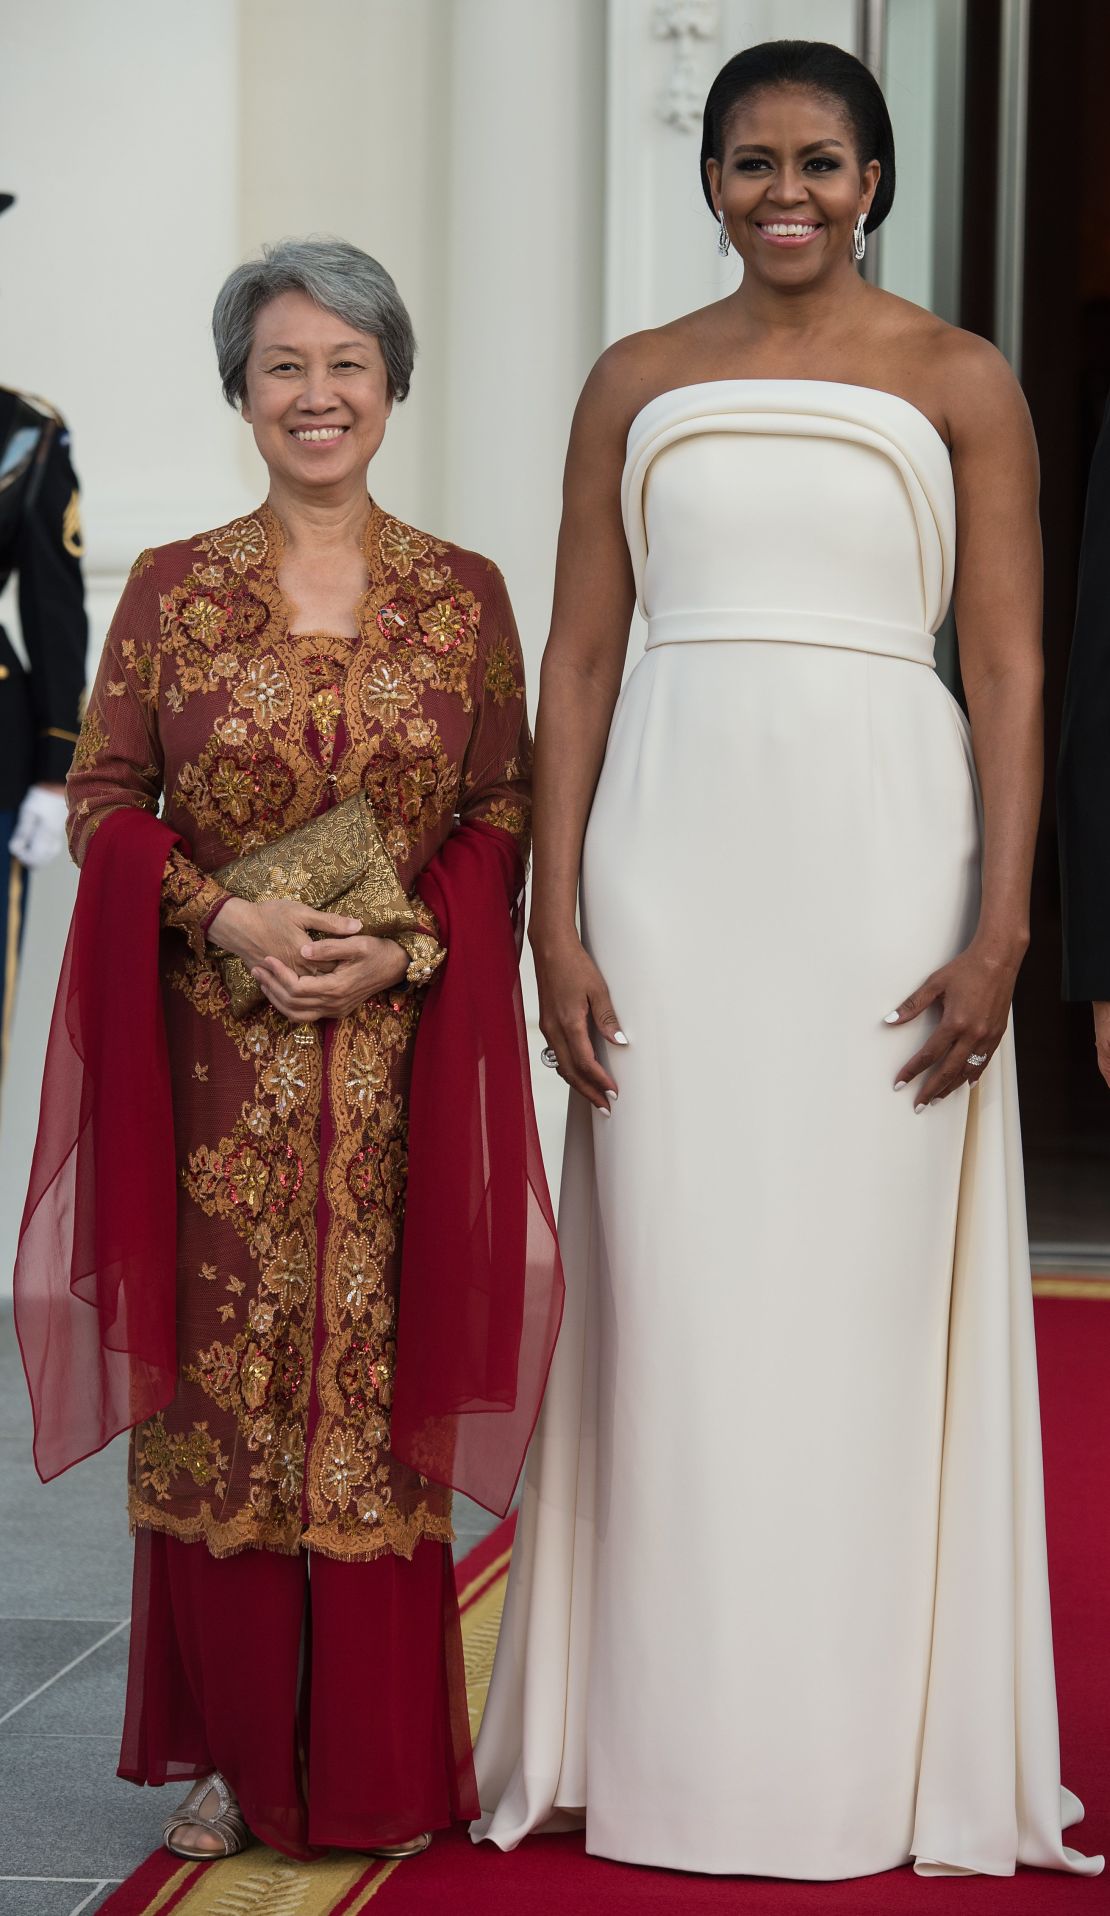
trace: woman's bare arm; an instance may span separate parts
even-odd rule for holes
[[[962,335],[945,380],[957,506],[957,569],[954,595],[962,673],[984,806],[983,886],[979,923],[967,951],[931,979],[900,1010],[904,1019],[943,999],[943,1018],[932,1038],[900,1074],[905,1080],[930,1071],[918,1099],[927,1104],[980,1073],[966,1068],[967,1055],[993,1052],[1005,1028],[1017,973],[1028,944],[1031,877],[1043,779],[1041,540],[1038,515],[1038,463],[1035,439],[1024,397],[1008,365],[992,346]]]
[[[624,1041],[603,980],[580,942],[576,928],[576,905],[583,840],[621,680],[634,601],[634,580],[621,518],[620,493],[627,429],[645,386],[643,366],[630,340],[606,352],[588,379],[575,414],[568,452],[551,627],[541,670],[534,773],[534,863],[530,933],[539,981],[542,1030],[557,1054],[563,1077],[605,1113],[614,1081],[595,1058],[589,1029],[590,1019],[607,1040]]]
[[[1031,874],[1043,784],[1042,550],[1038,510],[1039,462],[1031,419],[1020,387],[1002,357],[986,347],[981,364],[971,369],[959,394],[959,414],[952,426],[958,526],[955,602],[962,673],[985,812],[982,906],[977,937],[1001,958],[1018,965],[1028,945]]]

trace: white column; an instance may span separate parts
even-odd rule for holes
[[[504,570],[520,626],[533,705],[549,615],[565,443],[577,393],[601,344],[605,11],[595,0],[322,0],[313,13],[312,45],[328,48],[324,83],[298,48],[305,17],[302,0],[241,0],[244,111],[241,125],[242,251],[286,233],[337,232],[377,256],[393,274],[411,311],[420,347],[411,399],[394,416],[370,477],[375,496],[401,517],[490,555]],[[536,1081],[549,1168],[558,1170],[564,1092],[552,1075],[537,1070]],[[526,961],[526,990],[534,1018],[534,987]]]
[[[346,239],[378,259],[393,276],[413,319],[419,347],[411,396],[394,414],[369,481],[376,498],[401,517],[435,530],[442,497],[442,421],[448,254],[446,231],[447,187],[451,172],[447,130],[451,4],[446,0],[316,0],[310,12],[302,0],[239,0],[242,85],[238,138],[241,191],[236,257],[254,255],[265,241],[325,234]],[[240,458],[254,495],[262,496],[266,476],[244,428]]]
[[[455,0],[451,7],[449,151],[444,238],[448,267],[443,391],[442,490],[439,530],[494,557],[505,573],[521,631],[533,708],[549,615],[566,443],[575,400],[602,340],[604,8],[592,0]],[[537,1067],[533,1073],[548,1175],[557,1183],[566,1093],[555,1075]],[[537,1058],[534,984],[526,953],[525,990]]]
[[[572,411],[583,380],[602,343],[601,290],[604,63],[604,10],[593,0],[455,0],[450,10],[450,151],[444,243],[448,260],[443,437],[443,529],[462,542],[486,550],[503,566],[516,607],[533,687],[548,621],[562,470]]]

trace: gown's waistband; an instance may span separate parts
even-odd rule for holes
[[[929,631],[911,626],[804,610],[732,607],[723,609],[702,608],[662,613],[649,618],[646,649],[682,643],[753,641],[787,642],[838,648],[898,658],[934,667],[934,637]]]

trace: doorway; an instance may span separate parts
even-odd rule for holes
[[[1040,448],[1045,559],[1046,791],[1034,875],[1031,948],[1019,981],[1015,1009],[1031,1232],[1040,1268],[1110,1268],[1110,1091],[1096,1069],[1090,1007],[1061,1003],[1061,920],[1054,788],[1088,470],[1110,386],[1110,229],[1105,200],[1105,140],[1110,91],[1110,9],[1103,0],[1029,0],[1020,369]],[[981,183],[970,168],[965,179],[965,285],[981,303],[982,286],[974,287],[973,230],[982,207]],[[968,43],[969,111],[978,50]],[[981,330],[981,306],[963,320]]]
[[[899,220],[881,233],[872,270],[881,284],[998,343],[1020,373],[1040,446],[1045,560],[1046,794],[1037,847],[1032,900],[1032,944],[1017,987],[1015,1017],[1031,1240],[1040,1270],[1110,1269],[1110,1092],[1096,1069],[1090,1009],[1061,1001],[1062,960],[1055,780],[1088,470],[1110,384],[1110,228],[1103,183],[1105,126],[1110,100],[1110,4],[1105,0],[885,0],[861,8],[861,22],[878,33],[872,55],[887,92],[899,147]],[[937,670],[960,697],[958,646],[951,616],[938,635]]]

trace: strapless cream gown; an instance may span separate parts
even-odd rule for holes
[[[722,381],[668,391],[643,408],[630,430],[622,505],[649,639],[617,709],[584,849],[582,921],[631,1046],[606,1053],[621,1096],[609,1122],[572,1097],[559,1219],[568,1290],[566,1318],[527,1478],[500,1645],[476,1759],[484,1817],[476,1832],[509,1849],[530,1832],[584,1821],[591,1853],[685,1870],[835,1879],[886,1870],[1011,1872],[1017,1862],[1092,1873],[1100,1867],[1060,1841],[1082,1807],[1060,1784],[1033,1329],[1013,1046],[1009,1034],[981,1080],[919,1116],[893,1079],[928,1028],[890,1029],[883,1017],[972,935],[979,901],[980,823],[968,728],[933,668],[933,637],[951,597],[956,515],[948,451],[930,422],[904,399],[826,381]]]

